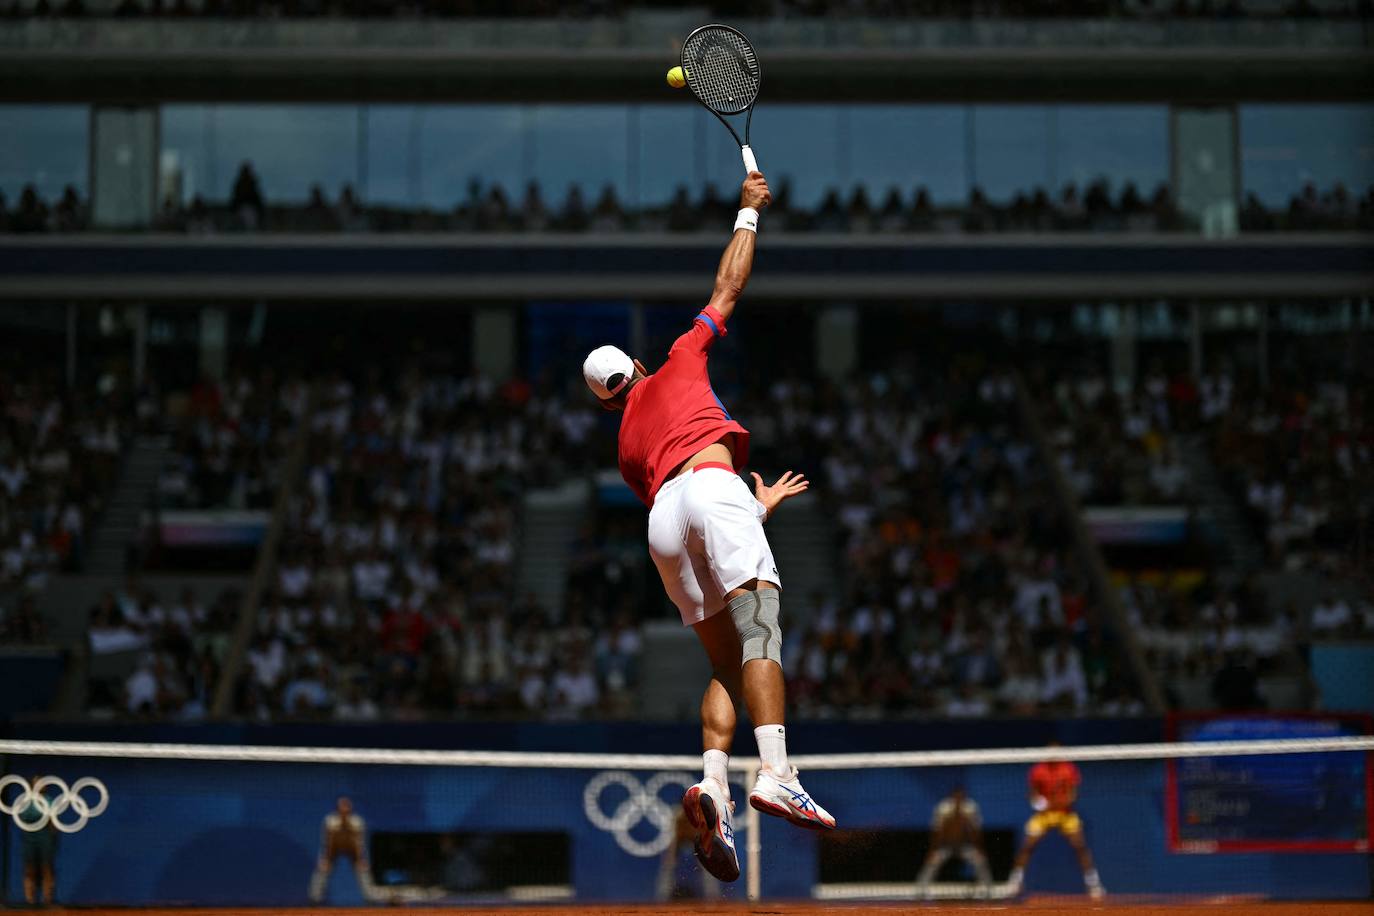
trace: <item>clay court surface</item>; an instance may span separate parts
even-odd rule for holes
[[[145,913],[160,916],[224,916],[230,912],[264,916],[297,916],[309,912],[363,916],[398,916],[402,914],[463,914],[467,916],[589,916],[593,914],[616,914],[620,916],[785,916],[792,914],[834,914],[838,916],[891,916],[895,914],[1012,913],[1019,911],[1080,913],[1098,911],[1114,916],[1188,916],[1194,914],[1257,914],[1261,916],[1371,916],[1374,912],[1374,902],[1334,903],[1299,902],[1265,903],[1221,900],[1183,903],[1092,902],[1081,899],[1043,899],[1011,904],[969,904],[917,905],[913,903],[870,904],[837,904],[785,903],[746,905],[661,904],[657,905],[566,905],[535,907],[499,907],[486,909],[458,906],[445,908],[425,907],[361,908],[210,909],[82,909],[70,911],[85,916],[128,916]]]

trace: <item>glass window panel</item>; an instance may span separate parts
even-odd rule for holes
[[[161,198],[169,195],[188,204],[197,194],[211,200],[226,196],[221,178],[216,172],[217,159],[214,148],[214,108],[202,105],[170,105],[162,107],[160,127],[161,160],[160,169]]]
[[[943,105],[856,105],[849,112],[850,131],[847,136],[851,183],[866,183],[870,199],[876,206],[892,186],[897,186],[908,205],[916,188],[925,186],[935,204],[962,203],[967,197],[968,179],[966,172],[965,138],[967,109],[961,106]]]
[[[368,204],[415,207],[421,203],[418,129],[422,122],[417,105],[381,105],[366,107],[366,127],[365,175],[360,190]]]
[[[1284,206],[1310,182],[1321,192],[1329,191],[1338,181],[1357,197],[1374,184],[1374,105],[1331,105],[1248,105],[1240,107],[1240,137],[1243,190],[1257,194],[1267,206]]]
[[[1177,166],[1173,191],[1178,209],[1188,223],[1196,225],[1206,236],[1232,235],[1238,230],[1236,206],[1238,191],[1238,178],[1235,167],[1236,129],[1234,111],[1225,107],[1180,109],[1174,117],[1174,142]]]
[[[257,175],[266,201],[294,204],[306,200],[313,185],[320,184],[327,198],[334,199],[345,184],[356,184],[358,159],[358,110],[356,106],[331,105],[227,105],[214,107],[211,123],[214,185],[209,188],[213,199],[226,199],[241,165],[249,162]]]
[[[32,184],[41,198],[50,201],[59,198],[68,184],[72,185],[83,198],[87,195],[89,142],[89,112],[85,106],[0,105],[0,187],[13,205],[26,185]]]
[[[628,107],[623,105],[561,105],[535,105],[532,110],[533,177],[539,181],[546,201],[561,205],[572,187],[578,186],[588,207],[593,204],[605,186],[610,185],[623,205],[628,193],[628,156],[629,150]]]
[[[641,105],[638,110],[638,161],[636,177],[638,199],[641,206],[659,207],[669,204],[678,186],[686,186],[695,197],[706,172],[694,153],[695,123],[698,114],[707,114],[694,104]],[[723,136],[725,132],[717,123],[716,128]]]
[[[465,105],[461,106],[424,106],[420,109],[418,170],[421,203],[440,209],[450,209],[468,196],[470,183],[477,182],[482,188],[498,183],[506,192],[507,199],[513,203],[523,199],[524,187],[529,171],[528,106],[502,105]]]
[[[1018,192],[1030,192],[1039,186],[1048,189],[1052,177],[1050,167],[1050,111],[1047,106],[1015,105],[1011,106],[976,106],[972,108],[974,150],[972,183],[978,185],[990,201],[1001,204],[1008,201]]]
[[[1123,105],[1119,106],[1075,105],[1057,107],[1052,118],[1054,155],[1051,179],[1056,185],[1075,184],[1081,189],[1099,178],[1107,178],[1115,196],[1128,182],[1134,183],[1141,194],[1147,196],[1170,178],[1169,114],[1166,106]]]

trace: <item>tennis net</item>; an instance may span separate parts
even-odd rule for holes
[[[681,793],[699,778],[699,757],[0,740],[0,831],[6,904],[19,903],[25,866],[55,861],[58,900],[73,905],[285,906],[312,903],[647,901],[684,897],[731,899],[1006,899],[1021,895],[1085,893],[1079,840],[1108,893],[1135,897],[1364,898],[1370,896],[1371,738],[1359,735],[1226,741],[1202,733],[1199,740],[1153,744],[796,756],[808,790],[836,816],[842,829],[822,835],[758,814],[743,803],[757,760],[731,761],[743,879],[726,887],[705,878],[692,862],[690,833],[678,816]],[[1018,885],[1014,871],[1030,837],[1037,840]],[[1050,777],[1031,783],[1030,771],[1048,760]]]

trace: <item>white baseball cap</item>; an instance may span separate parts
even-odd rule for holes
[[[599,399],[604,400],[614,397],[624,390],[635,372],[633,361],[620,349],[611,345],[604,345],[592,351],[584,361],[583,370],[586,383]],[[616,375],[621,376],[613,386],[607,383]]]

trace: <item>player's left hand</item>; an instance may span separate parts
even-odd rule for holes
[[[751,472],[755,485],[755,497],[765,508],[767,512],[766,520],[780,503],[787,499],[806,491],[810,485],[802,473],[794,474],[790,470],[784,473],[772,486],[765,485],[761,476],[755,472]]]

